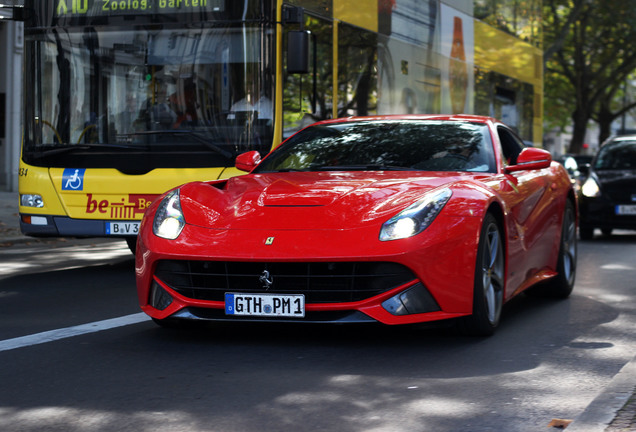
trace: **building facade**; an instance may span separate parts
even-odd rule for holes
[[[9,191],[18,191],[18,173],[21,131],[21,121],[23,61],[23,50],[24,46],[23,31],[23,26],[21,22],[11,20],[14,11],[8,7],[0,8],[0,190]],[[2,2],[7,6],[23,3],[20,1],[10,1],[6,0]]]

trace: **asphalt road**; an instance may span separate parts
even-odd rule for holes
[[[606,385],[636,355],[636,235],[621,235],[579,244],[579,271],[574,293],[568,300],[556,301],[521,296],[506,306],[500,329],[492,338],[465,338],[446,328],[360,326],[214,325],[188,331],[163,330],[139,312],[134,285],[133,260],[124,243],[99,241],[37,242],[0,248],[0,430],[4,432],[79,431],[228,431],[410,431],[517,431],[522,432],[560,430],[548,425],[555,419],[573,419],[580,415]]]

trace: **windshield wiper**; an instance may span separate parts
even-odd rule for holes
[[[40,157],[46,157],[59,154],[68,153],[80,150],[86,150],[96,148],[113,148],[132,149],[137,148],[132,146],[117,144],[68,144],[61,146],[55,146],[52,148],[45,150],[36,150],[37,156]]]
[[[233,153],[223,149],[220,147],[214,144],[207,139],[196,132],[191,130],[181,130],[167,129],[165,130],[139,131],[131,133],[131,135],[152,135],[175,134],[185,134],[194,138],[198,142],[215,151],[228,159],[235,157]]]

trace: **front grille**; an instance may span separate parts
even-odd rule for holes
[[[415,279],[414,275],[406,266],[388,262],[332,262],[272,263],[163,260],[158,262],[155,274],[160,280],[185,297],[198,300],[223,301],[225,292],[288,294],[304,294],[306,303],[327,303],[360,301],[382,293]],[[262,279],[266,271],[269,276],[270,286],[267,290]]]

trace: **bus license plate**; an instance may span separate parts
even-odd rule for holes
[[[106,222],[106,234],[109,235],[133,236],[139,234],[139,228],[140,222],[136,221],[124,221],[120,222]]]
[[[636,205],[617,205],[616,208],[616,214],[619,215],[636,215]]]
[[[305,316],[305,300],[304,295],[255,294],[229,293],[225,293],[225,313],[228,315],[278,317],[294,317],[301,318]]]

